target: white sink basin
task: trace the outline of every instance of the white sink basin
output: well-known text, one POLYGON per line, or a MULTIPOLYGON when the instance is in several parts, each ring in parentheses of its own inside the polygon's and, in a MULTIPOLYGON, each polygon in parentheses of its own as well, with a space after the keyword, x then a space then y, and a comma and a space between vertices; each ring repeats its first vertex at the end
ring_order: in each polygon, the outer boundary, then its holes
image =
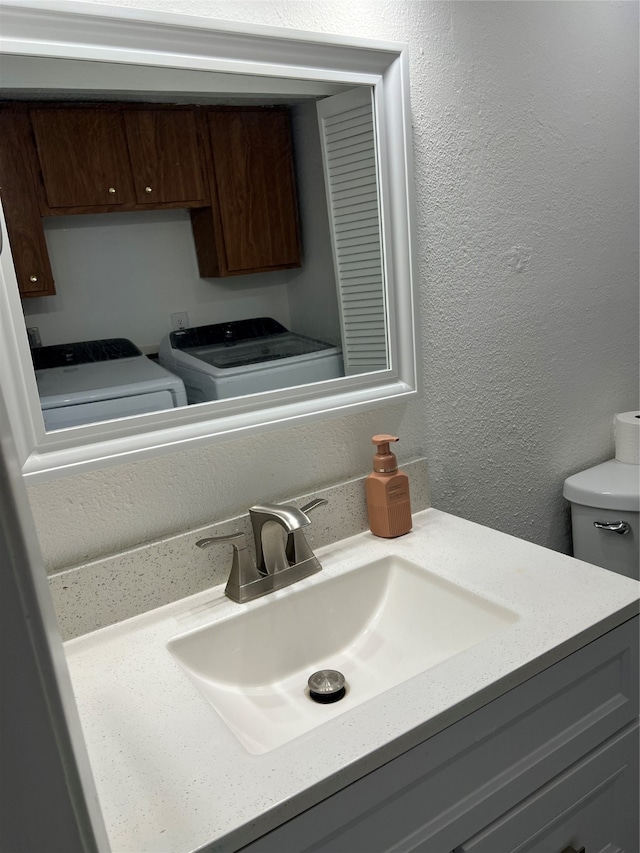
POLYGON ((516 614, 401 558, 391 556, 333 577, 317 576, 305 585, 295 585, 237 610, 235 614, 170 640, 167 648, 249 752, 264 753, 467 649, 518 620, 516 614), (346 696, 334 704, 318 704, 310 699, 306 681, 313 672, 324 668, 340 670, 347 680, 346 696))

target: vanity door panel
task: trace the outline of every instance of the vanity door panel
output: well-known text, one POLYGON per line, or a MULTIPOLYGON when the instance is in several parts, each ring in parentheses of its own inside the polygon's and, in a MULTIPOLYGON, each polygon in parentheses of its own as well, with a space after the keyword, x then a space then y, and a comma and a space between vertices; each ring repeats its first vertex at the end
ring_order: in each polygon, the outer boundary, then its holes
POLYGON ((124 205, 135 201, 123 118, 120 110, 107 108, 39 108, 30 111, 48 208, 86 208, 124 205))
POLYGON ((586 850, 590 853, 632 853, 640 849, 637 829, 638 779, 638 723, 561 775, 504 816, 455 850, 454 853, 494 853, 498 851, 517 851, 521 853, 542 853, 586 850))
POLYGON ((206 205, 210 203, 204 178, 195 115, 192 110, 169 109, 132 109, 123 112, 132 169, 136 199, 139 204, 178 202, 206 205))

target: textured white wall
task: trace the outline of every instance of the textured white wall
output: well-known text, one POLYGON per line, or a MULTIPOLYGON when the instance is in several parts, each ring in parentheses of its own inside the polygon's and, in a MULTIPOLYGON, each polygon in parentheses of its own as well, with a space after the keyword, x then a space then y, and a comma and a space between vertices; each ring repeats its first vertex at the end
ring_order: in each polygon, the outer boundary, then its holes
POLYGON ((30 495, 48 566, 61 566, 242 511, 254 500, 297 494, 368 470, 371 433, 388 430, 402 436, 399 457, 425 452, 429 461, 433 505, 553 548, 568 548, 567 518, 561 491, 565 476, 612 456, 612 414, 638 407, 638 7, 634 2, 380 2, 317 0, 298 2, 227 0, 120 0, 120 4, 410 43, 414 127, 420 294, 425 391, 423 401, 177 454, 31 488, 30 495))

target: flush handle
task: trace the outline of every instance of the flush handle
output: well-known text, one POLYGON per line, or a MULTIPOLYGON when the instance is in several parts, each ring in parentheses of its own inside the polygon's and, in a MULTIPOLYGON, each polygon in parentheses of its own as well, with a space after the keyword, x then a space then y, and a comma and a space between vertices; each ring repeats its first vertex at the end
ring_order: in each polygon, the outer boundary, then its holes
POLYGON ((605 530, 607 530, 622 535, 628 534, 630 531, 630 527, 628 523, 623 521, 602 522, 594 521, 594 527, 605 530))

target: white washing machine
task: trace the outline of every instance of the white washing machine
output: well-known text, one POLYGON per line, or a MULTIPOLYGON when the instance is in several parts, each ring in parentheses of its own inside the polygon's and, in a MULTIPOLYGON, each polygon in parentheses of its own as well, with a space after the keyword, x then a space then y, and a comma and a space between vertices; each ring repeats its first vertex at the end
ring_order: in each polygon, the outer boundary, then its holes
POLYGON ((189 403, 195 403, 239 396, 337 378, 344 375, 341 347, 293 333, 271 318, 256 318, 190 328, 172 332, 163 339, 159 349, 160 363, 183 379, 189 403))
POLYGON ((181 379, 147 357, 128 339, 117 338, 33 348, 32 355, 45 426, 48 431, 187 405, 186 393, 181 379))

